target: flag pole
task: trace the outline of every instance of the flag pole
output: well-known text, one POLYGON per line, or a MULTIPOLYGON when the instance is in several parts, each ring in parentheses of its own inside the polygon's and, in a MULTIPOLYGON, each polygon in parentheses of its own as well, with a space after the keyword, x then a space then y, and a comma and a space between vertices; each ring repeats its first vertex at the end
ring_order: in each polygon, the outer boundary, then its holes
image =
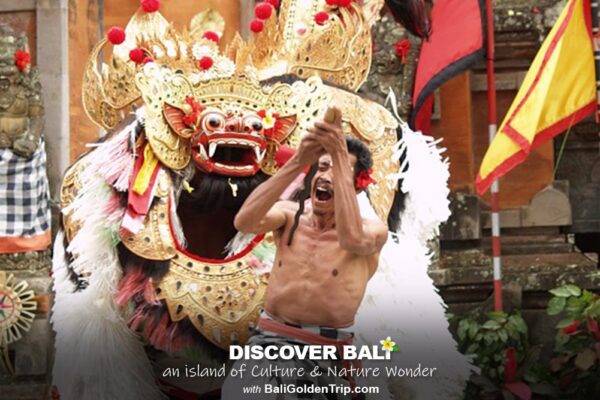
POLYGON ((590 4, 591 6, 592 28, 592 39, 594 47, 594 55, 596 78, 597 102, 598 106, 596 111, 595 118, 596 123, 600 123, 598 114, 600 111, 600 50, 599 37, 600 17, 599 12, 600 12, 598 0, 592 0, 590 4))
MULTIPOLYGON (((496 134, 497 129, 496 108, 496 82, 494 69, 495 47, 493 5, 492 0, 486 0, 486 17, 487 39, 487 81, 489 136, 489 143, 491 144, 496 134)), ((500 188, 496 179, 491 186, 491 212, 492 234, 492 258, 494 278, 494 307, 495 311, 502 311, 503 307, 502 302, 502 284, 501 261, 500 226, 498 193, 500 188)))

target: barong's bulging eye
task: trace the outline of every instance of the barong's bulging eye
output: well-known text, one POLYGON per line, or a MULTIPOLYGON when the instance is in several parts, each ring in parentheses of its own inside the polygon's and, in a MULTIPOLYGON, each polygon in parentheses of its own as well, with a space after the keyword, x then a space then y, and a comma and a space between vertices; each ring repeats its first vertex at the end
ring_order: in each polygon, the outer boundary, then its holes
POLYGON ((222 114, 214 112, 206 114, 203 120, 203 127, 205 131, 209 132, 213 132, 223 128, 225 124, 225 118, 222 114))
POLYGON ((245 132, 260 132, 262 131, 264 127, 262 122, 258 117, 254 116, 249 116, 244 119, 243 124, 243 128, 245 132))

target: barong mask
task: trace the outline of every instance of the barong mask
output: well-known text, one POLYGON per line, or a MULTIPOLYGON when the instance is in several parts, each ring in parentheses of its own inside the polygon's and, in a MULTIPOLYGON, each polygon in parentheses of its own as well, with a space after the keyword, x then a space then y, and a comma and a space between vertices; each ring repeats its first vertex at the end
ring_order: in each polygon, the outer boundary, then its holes
POLYGON ((382 107, 355 94, 367 77, 371 64, 372 44, 370 27, 377 20, 384 0, 372 0, 340 6, 330 6, 323 0, 285 0, 263 20, 260 32, 255 31, 247 41, 237 34, 226 47, 216 43, 224 30, 224 20, 211 9, 193 17, 188 31, 178 32, 158 12, 146 13, 139 9, 121 34, 104 39, 94 48, 84 75, 83 102, 87 115, 98 125, 107 130, 113 129, 130 109, 145 106, 145 136, 153 153, 166 168, 183 171, 191 162, 200 172, 235 177, 251 177, 260 170, 270 176, 278 170, 275 155, 281 146, 297 147, 301 138, 321 115, 332 100, 342 109, 344 130, 367 144, 374 155, 373 179, 382 184, 371 187, 370 195, 381 218, 385 220, 393 199, 396 183, 386 178, 397 169, 397 162, 392 160, 393 146, 396 142, 397 121, 382 107), (292 84, 278 82, 277 77, 292 75, 299 79, 292 84), (109 53, 111 41, 113 46, 108 62, 100 65, 100 53, 109 53), (183 120, 196 112, 198 117, 192 127, 183 120), (268 119, 276 115, 274 128, 268 127, 268 119), (252 128, 259 118, 264 130, 252 128), (325 22, 316 17, 324 13, 328 16, 325 22), (198 104, 195 110, 189 105, 198 104))

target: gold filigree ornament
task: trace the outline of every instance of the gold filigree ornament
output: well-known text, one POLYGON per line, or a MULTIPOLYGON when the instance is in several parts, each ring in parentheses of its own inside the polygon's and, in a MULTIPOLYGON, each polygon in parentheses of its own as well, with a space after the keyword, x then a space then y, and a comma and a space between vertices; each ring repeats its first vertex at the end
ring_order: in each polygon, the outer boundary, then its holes
POLYGON ((169 271, 161 281, 155 285, 157 297, 165 301, 172 321, 179 321, 187 317, 201 334, 217 346, 226 350, 231 344, 243 344, 248 340, 251 328, 255 326, 261 311, 267 284, 267 276, 257 276, 249 264, 253 256, 249 253, 231 261, 216 261, 200 260, 182 251, 178 251, 176 256, 171 260, 169 271))
POLYGON ((143 63, 136 63, 129 59, 130 50, 142 49, 148 58, 158 65, 185 74, 195 86, 198 78, 204 81, 211 79, 245 74, 247 67, 254 67, 256 76, 261 80, 284 74, 293 73, 302 78, 317 76, 330 83, 356 91, 367 77, 371 61, 371 26, 378 18, 378 12, 384 4, 381 0, 368 0, 364 7, 354 2, 350 7, 330 7, 322 0, 282 0, 279 12, 273 12, 262 33, 255 33, 245 42, 238 33, 222 54, 219 45, 200 35, 203 29, 221 31, 224 20, 213 11, 204 12, 192 18, 190 30, 179 33, 158 12, 148 13, 138 10, 125 29, 126 38, 123 43, 113 46, 112 55, 107 48, 108 41, 104 38, 94 49, 86 67, 83 86, 83 103, 88 116, 100 126, 106 129, 113 128, 131 105, 139 103, 141 94, 134 82, 136 73, 145 67, 143 63), (314 14, 324 10, 330 15, 327 23, 320 25, 315 22, 314 14), (208 68, 199 68, 198 63, 204 56, 213 59, 213 65, 208 68), (107 62, 101 64, 99 57, 101 53, 108 53, 107 62))
POLYGON ((0 271, 0 350, 2 353, 2 362, 11 373, 15 373, 8 355, 8 345, 21 339, 24 333, 30 330, 35 314, 37 307, 37 303, 34 298, 34 291, 30 289, 26 281, 22 281, 15 284, 15 279, 12 274, 8 275, 5 271, 0 271))

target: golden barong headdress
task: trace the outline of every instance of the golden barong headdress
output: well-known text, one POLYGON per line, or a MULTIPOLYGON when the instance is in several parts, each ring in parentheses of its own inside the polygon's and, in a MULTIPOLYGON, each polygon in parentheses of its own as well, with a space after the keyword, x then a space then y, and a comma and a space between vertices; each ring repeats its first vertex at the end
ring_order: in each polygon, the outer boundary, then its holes
POLYGON ((214 105, 235 112, 269 110, 282 117, 294 116, 296 122, 290 133, 270 143, 261 169, 268 174, 275 173, 274 150, 281 145, 296 147, 305 131, 319 117, 332 100, 342 108, 345 131, 366 142, 374 156, 374 177, 380 184, 370 190, 376 210, 384 220, 392 201, 397 184, 386 179, 397 168, 397 162, 392 160, 392 148, 396 141, 397 120, 380 105, 363 99, 355 93, 368 76, 372 53, 371 25, 378 19, 385 0, 344 1, 314 0, 270 0, 258 4, 255 9, 256 19, 250 23, 250 37, 245 41, 238 32, 227 46, 218 44, 224 28, 223 19, 211 9, 193 17, 189 29, 179 32, 158 12, 137 11, 125 29, 112 28, 93 50, 85 71, 83 89, 83 105, 88 116, 99 126, 107 130, 116 127, 132 107, 146 105, 145 135, 156 157, 166 166, 173 169, 185 169, 191 158, 189 135, 168 121, 168 108, 186 109, 186 99, 191 96, 204 107, 214 105), (277 82, 266 85, 264 81, 289 74, 297 76, 300 80, 292 84, 277 82), (104 54, 108 62, 102 64, 99 59, 104 54))

